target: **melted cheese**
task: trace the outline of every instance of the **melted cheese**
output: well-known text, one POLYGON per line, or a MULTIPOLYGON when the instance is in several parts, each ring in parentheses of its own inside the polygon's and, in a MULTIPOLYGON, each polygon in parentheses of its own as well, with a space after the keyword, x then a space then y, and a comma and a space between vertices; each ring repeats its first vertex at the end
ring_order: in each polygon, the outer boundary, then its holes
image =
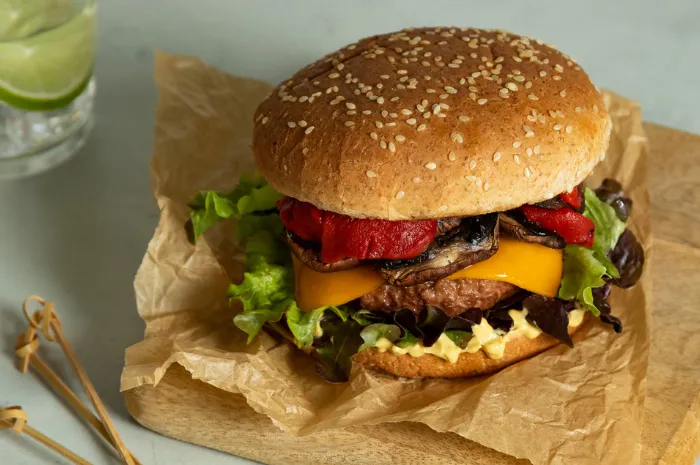
POLYGON ((448 279, 460 279, 467 278, 505 281, 537 294, 549 297, 556 296, 561 280, 563 262, 561 250, 549 248, 538 244, 534 244, 501 237, 499 241, 499 250, 490 258, 461 270, 448 277, 448 279))
MULTIPOLYGON (((560 284, 562 272, 562 251, 538 245, 505 238, 501 238, 498 252, 488 259, 456 272, 446 279, 460 279, 467 278, 505 281, 532 292, 549 297, 554 297, 560 284)), ((341 305, 372 291, 384 284, 384 280, 375 270, 368 266, 330 273, 319 273, 307 267, 293 257, 295 277, 295 290, 297 302, 301 309, 308 310, 329 305, 341 305)))
POLYGON ((303 310, 310 310, 324 306, 340 305, 348 302, 376 289, 384 284, 384 279, 369 266, 363 266, 353 269, 329 273, 318 272, 302 264, 297 258, 293 256, 293 261, 295 280, 295 296, 298 306, 303 310))
MULTIPOLYGON (((479 325, 473 325, 471 329, 474 336, 469 341, 466 348, 462 349, 443 333, 432 347, 424 347, 421 341, 412 346, 402 348, 394 345, 389 339, 380 338, 374 346, 381 352, 389 350, 396 355, 407 354, 415 358, 428 354, 436 356, 452 363, 456 362, 462 353, 474 353, 482 349, 491 359, 499 359, 503 357, 507 343, 513 336, 520 334, 530 339, 538 337, 543 331, 526 321, 527 309, 520 311, 512 309, 508 312, 514 322, 513 328, 506 334, 491 327, 484 318, 479 325)), ((585 310, 573 310, 569 315, 569 327, 575 327, 582 323, 585 310)))

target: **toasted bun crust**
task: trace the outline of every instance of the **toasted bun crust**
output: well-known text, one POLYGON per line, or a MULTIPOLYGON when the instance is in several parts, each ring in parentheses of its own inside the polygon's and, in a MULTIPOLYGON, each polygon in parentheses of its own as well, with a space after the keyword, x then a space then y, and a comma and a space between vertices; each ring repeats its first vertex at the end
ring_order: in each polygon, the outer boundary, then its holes
POLYGON ((259 170, 274 188, 286 195, 311 203, 320 208, 352 216, 395 220, 475 215, 508 209, 550 198, 579 184, 605 155, 611 124, 600 94, 585 72, 571 58, 540 42, 503 31, 447 28, 419 28, 365 38, 309 65, 276 88, 256 110, 253 146, 259 170))
MULTIPOLYGON (((536 338, 529 339, 521 335, 516 335, 506 343, 504 355, 501 359, 493 359, 489 357, 481 350, 474 353, 462 353, 455 364, 433 355, 428 354, 415 358, 409 355, 396 355, 389 351, 381 352, 375 348, 365 350, 354 356, 353 361, 374 369, 386 372, 396 376, 415 378, 433 377, 438 378, 459 378, 477 376, 492 373, 522 360, 533 356, 560 343, 557 339, 544 333, 536 338)), ((584 325, 583 323, 575 327, 569 327, 569 334, 573 334, 584 325)), ((587 313, 583 321, 587 320, 587 313)))

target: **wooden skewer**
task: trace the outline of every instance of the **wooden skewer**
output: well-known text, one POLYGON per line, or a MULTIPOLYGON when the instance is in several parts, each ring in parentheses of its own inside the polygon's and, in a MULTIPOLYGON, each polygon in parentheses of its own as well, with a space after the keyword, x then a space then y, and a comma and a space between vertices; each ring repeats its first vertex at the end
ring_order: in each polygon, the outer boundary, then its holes
MULTIPOLYGON (((108 432, 102 423, 77 396, 57 375, 35 352, 38 349, 39 341, 36 337, 36 329, 30 325, 25 334, 19 335, 16 353, 20 360, 20 371, 26 372, 29 364, 36 369, 51 386, 56 391, 60 394, 75 411, 78 415, 95 428, 100 435, 111 444, 111 439, 108 432)), ((128 451, 133 460, 136 465, 142 465, 132 452, 128 451)))
POLYGON ((27 435, 77 465, 92 465, 91 463, 32 427, 27 424, 27 417, 25 412, 19 406, 14 406, 0 409, 0 429, 10 428, 19 434, 23 433, 27 435))
POLYGON ((126 465, 136 465, 131 455, 126 448, 94 387, 78 359, 72 347, 63 333, 60 322, 54 312, 54 305, 38 296, 29 296, 23 304, 23 311, 33 326, 39 321, 43 324, 40 329, 46 338, 51 341, 56 340, 61 347, 97 413, 113 445, 121 456, 126 465), (33 317, 29 317, 28 306, 30 302, 38 302, 44 309, 36 312, 33 317))

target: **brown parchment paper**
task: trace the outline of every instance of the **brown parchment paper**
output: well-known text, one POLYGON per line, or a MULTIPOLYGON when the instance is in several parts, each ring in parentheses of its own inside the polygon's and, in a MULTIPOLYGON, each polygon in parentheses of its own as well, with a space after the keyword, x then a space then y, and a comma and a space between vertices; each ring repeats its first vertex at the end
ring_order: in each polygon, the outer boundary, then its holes
MULTIPOLYGON (((312 361, 293 347, 264 333, 247 347, 244 336, 231 322, 236 310, 227 306, 226 292, 229 281, 241 278, 240 252, 231 240, 233 224, 223 224, 195 246, 188 243, 183 226, 187 218, 186 202, 200 189, 226 189, 234 187, 240 174, 252 168, 250 145, 253 110, 271 87, 258 81, 235 77, 206 66, 196 58, 161 54, 156 56, 155 79, 159 92, 154 153, 151 166, 152 189, 162 215, 135 280, 138 311, 147 326, 144 340, 128 349, 120 389, 127 390, 145 384, 157 384, 172 363, 181 364, 193 377, 229 392, 242 394, 250 406, 290 434, 307 435, 322 430, 357 425, 404 421, 421 422, 439 432, 450 431, 502 452, 537 463, 638 464, 650 330, 650 272, 648 265, 641 283, 629 291, 613 290, 612 309, 625 323, 622 335, 594 321, 576 334, 574 350, 561 345, 490 376, 464 380, 403 380, 354 367, 349 383, 330 385, 315 375, 312 361)), ((614 124, 610 149, 590 182, 594 186, 606 175, 620 180, 636 204, 630 225, 648 252, 651 241, 648 191, 646 185, 647 148, 638 105, 608 92, 605 96, 614 124)))

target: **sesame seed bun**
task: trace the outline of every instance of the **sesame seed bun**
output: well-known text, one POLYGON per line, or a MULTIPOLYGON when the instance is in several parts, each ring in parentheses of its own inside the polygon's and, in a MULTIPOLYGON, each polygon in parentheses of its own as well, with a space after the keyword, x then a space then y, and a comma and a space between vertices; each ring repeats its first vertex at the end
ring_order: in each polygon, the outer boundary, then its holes
POLYGON ((579 184, 605 155, 611 126, 601 95, 583 70, 571 58, 540 42, 503 31, 448 28, 420 28, 366 38, 310 64, 276 88, 260 105, 255 116, 253 147, 259 171, 281 193, 313 204, 322 209, 352 216, 396 220, 475 215, 504 210, 548 199, 579 184))
MULTIPOLYGON (((389 351, 381 352, 375 348, 365 350, 354 356, 353 361, 367 367, 397 376, 412 378, 460 378, 476 376, 492 373, 522 360, 529 358, 557 345, 561 342, 549 335, 543 333, 535 339, 529 339, 522 335, 514 335, 506 342, 504 356, 499 359, 493 359, 489 357, 481 350, 474 353, 462 353, 456 362, 452 363, 436 356, 428 354, 415 358, 409 355, 397 355, 389 351)), ((581 328, 584 324, 573 327, 569 327, 568 331, 571 336, 581 328)), ((585 314, 584 321, 588 319, 588 314, 585 314)))

